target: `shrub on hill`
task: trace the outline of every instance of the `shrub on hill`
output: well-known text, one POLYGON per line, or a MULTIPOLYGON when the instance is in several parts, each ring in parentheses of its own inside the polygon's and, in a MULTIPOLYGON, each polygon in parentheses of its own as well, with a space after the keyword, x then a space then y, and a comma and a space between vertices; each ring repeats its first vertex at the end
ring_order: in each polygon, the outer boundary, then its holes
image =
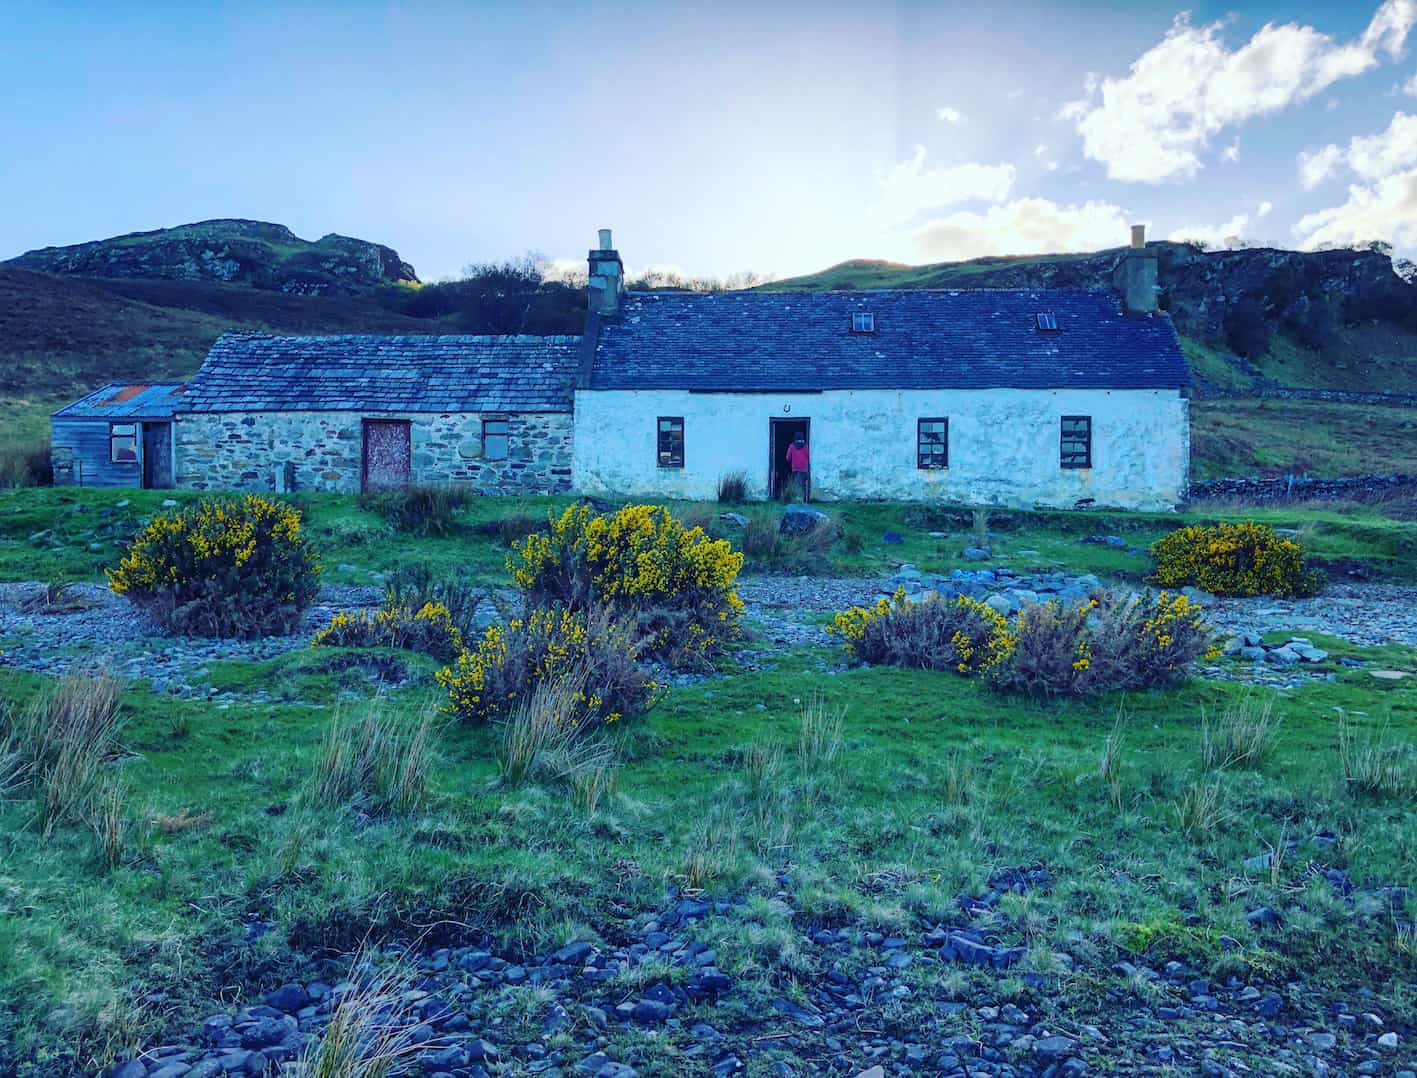
POLYGON ((250 494, 241 500, 206 500, 153 519, 137 536, 116 570, 108 571, 111 588, 145 606, 169 629, 199 635, 248 637, 290 631, 317 591, 319 568, 315 555, 302 535, 300 512, 283 503, 250 494))
POLYGON ((1000 691, 1045 696, 1080 696, 1120 689, 1146 689, 1179 681, 1190 664, 1209 649, 1209 630, 1198 607, 1179 594, 1129 600, 1107 595, 1072 607, 1057 600, 1026 606, 1013 623, 985 604, 962 595, 952 600, 937 597, 916 603, 899 591, 892 599, 881 598, 873 608, 854 607, 837 615, 828 631, 841 637, 851 657, 864 662, 982 675, 990 686, 1000 691))
POLYGON ((743 605, 734 588, 744 558, 724 540, 711 538, 700 527, 688 528, 661 506, 631 505, 602 516, 586 505, 569 507, 546 534, 533 534, 515 549, 508 566, 532 609, 560 605, 581 613, 604 605, 646 637, 645 653, 680 666, 702 666, 728 640, 736 636, 743 605))
POLYGON ((1193 585, 1217 595, 1228 596, 1272 595, 1290 597, 1315 594, 1323 584, 1320 573, 1306 568, 1301 545, 1291 539, 1279 536, 1270 526, 1248 522, 1238 524, 1222 523, 1215 526, 1193 525, 1175 530, 1151 546, 1157 565, 1151 581, 1165 587, 1193 585))
POLYGON ((450 695, 447 710, 466 722, 478 724, 504 718, 540 687, 551 682, 566 681, 575 685, 566 711, 568 721, 581 732, 643 713, 651 706, 659 686, 636 664, 643 643, 628 624, 616 620, 604 607, 588 614, 560 607, 535 609, 525 617, 489 627, 475 645, 461 652, 450 666, 435 675, 450 695))

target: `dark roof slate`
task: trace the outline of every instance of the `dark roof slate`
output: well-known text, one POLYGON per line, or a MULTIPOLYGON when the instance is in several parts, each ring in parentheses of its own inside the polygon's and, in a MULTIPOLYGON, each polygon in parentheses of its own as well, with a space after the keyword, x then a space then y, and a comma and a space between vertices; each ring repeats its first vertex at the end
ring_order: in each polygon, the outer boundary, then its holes
POLYGON ((284 411, 374 411, 428 413, 467 412, 570 412, 581 338, 573 336, 279 336, 234 333, 222 336, 212 347, 182 400, 181 412, 284 411))
POLYGON ((1189 384, 1188 368, 1168 316, 1123 314, 1117 296, 1104 290, 886 290, 835 292, 626 293, 619 316, 602 320, 597 350, 582 381, 590 389, 674 388, 707 391, 964 388, 1179 388, 1189 384), (875 333, 852 333, 852 313, 873 313, 875 333), (1059 327, 1055 333, 1038 330, 1037 314, 1054 313, 1059 327))
POLYGON ((186 383, 110 383, 53 413, 53 418, 68 419, 90 418, 139 420, 144 419, 160 420, 170 418, 182 404, 182 398, 186 387, 186 383))

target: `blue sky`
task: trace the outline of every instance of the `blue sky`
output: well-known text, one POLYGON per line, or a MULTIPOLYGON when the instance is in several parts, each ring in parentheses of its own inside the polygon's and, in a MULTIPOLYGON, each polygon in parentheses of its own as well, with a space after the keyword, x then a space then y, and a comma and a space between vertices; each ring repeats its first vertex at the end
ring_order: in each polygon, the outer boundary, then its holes
POLYGON ((599 226, 610 226, 629 266, 671 265, 698 273, 805 273, 853 256, 924 262, 980 255, 1120 245, 1128 222, 1149 221, 1152 235, 1314 246, 1386 237, 1407 254, 1417 249, 1417 0, 1351 0, 1345 3, 937 3, 493 4, 0 3, 0 255, 224 215, 280 221, 310 239, 334 230, 394 245, 430 281, 470 263, 535 251, 579 262, 599 226))

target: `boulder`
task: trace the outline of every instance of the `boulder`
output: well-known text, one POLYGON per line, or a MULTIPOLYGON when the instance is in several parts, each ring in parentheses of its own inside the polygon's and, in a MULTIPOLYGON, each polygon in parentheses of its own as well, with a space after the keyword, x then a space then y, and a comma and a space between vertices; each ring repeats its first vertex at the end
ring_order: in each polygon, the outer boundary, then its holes
POLYGON ((831 526, 831 519, 828 514, 806 505, 790 505, 785 509, 779 528, 781 534, 789 535, 810 533, 819 527, 831 526))

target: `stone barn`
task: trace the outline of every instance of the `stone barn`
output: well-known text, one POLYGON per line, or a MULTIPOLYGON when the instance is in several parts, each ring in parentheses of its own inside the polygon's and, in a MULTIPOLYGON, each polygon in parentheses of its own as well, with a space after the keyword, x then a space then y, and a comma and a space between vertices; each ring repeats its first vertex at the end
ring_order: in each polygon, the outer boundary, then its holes
POLYGON ((176 420, 177 486, 192 489, 272 491, 311 490, 348 493, 411 484, 462 484, 484 493, 545 493, 571 490, 572 395, 580 344, 579 337, 487 336, 362 336, 294 337, 230 334, 220 338, 185 391, 176 420))

